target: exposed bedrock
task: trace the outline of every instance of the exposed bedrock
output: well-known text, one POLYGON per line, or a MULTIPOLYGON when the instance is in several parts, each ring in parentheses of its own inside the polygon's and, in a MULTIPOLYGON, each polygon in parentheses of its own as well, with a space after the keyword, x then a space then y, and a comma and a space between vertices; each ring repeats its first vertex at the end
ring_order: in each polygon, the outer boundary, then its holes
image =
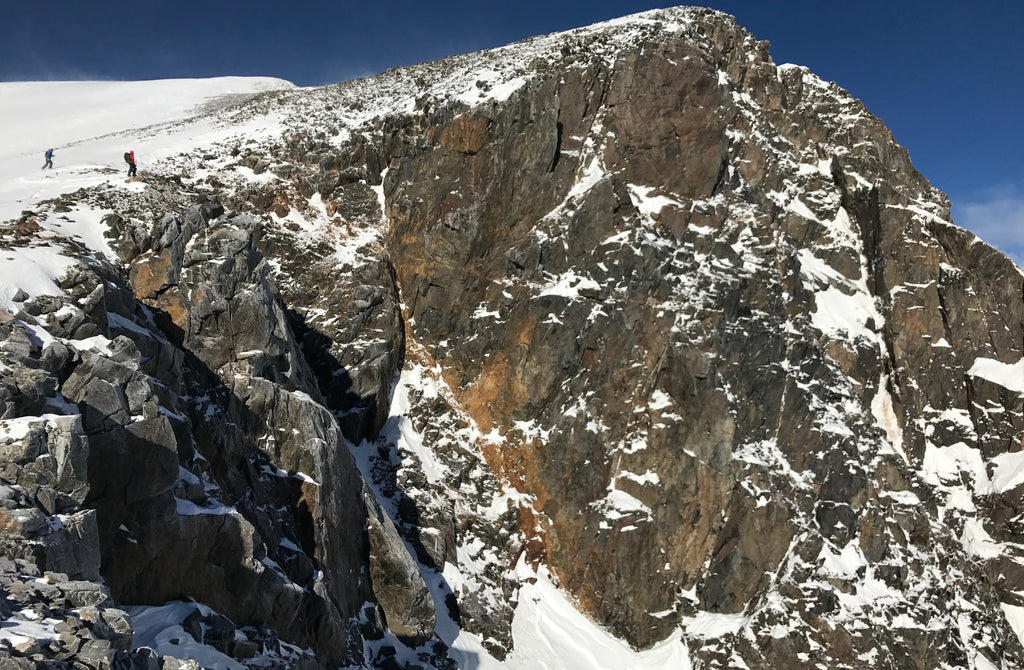
MULTIPOLYGON (((1021 358, 1023 318, 1020 274, 1008 259, 950 224, 947 200, 916 172, 887 129, 846 93, 796 67, 775 67, 761 44, 726 20, 710 15, 687 40, 662 36, 656 27, 633 51, 602 59, 600 37, 573 42, 556 66, 543 67, 507 100, 470 108, 427 99, 418 118, 394 117, 383 124, 382 154, 393 158, 383 183, 390 228, 386 244, 407 309, 411 334, 433 354, 459 401, 485 432, 496 428, 506 441, 486 450, 491 468, 536 500, 549 564, 587 612, 640 648, 662 639, 695 610, 726 614, 764 612, 781 588, 806 603, 820 602, 821 592, 804 584, 823 546, 860 548, 873 575, 889 571, 925 540, 957 556, 956 536, 930 527, 934 507, 894 508, 893 500, 931 500, 918 472, 932 449, 962 442, 991 456, 1013 448, 1022 428, 1019 398, 966 373, 977 357, 1013 363, 1021 358)), ((916 559, 899 583, 928 582, 925 610, 941 608, 942 591, 916 559)), ((881 631, 856 645, 886 644, 895 656, 925 654, 881 631)), ((824 630, 828 609, 806 615, 807 625, 824 630)), ((796 663, 805 644, 776 651, 796 663)), ((962 553, 956 570, 976 574, 962 553)))

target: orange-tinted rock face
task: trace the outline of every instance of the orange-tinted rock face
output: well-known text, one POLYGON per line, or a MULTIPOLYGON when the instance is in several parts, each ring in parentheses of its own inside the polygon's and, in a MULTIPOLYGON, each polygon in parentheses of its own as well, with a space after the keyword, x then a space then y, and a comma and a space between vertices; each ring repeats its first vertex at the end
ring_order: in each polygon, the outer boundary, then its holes
POLYGON ((467 154, 475 154, 483 147, 487 139, 487 127, 490 120, 485 117, 466 114, 457 117, 450 126, 442 128, 437 142, 444 148, 455 152, 467 154))
MULTIPOLYGON (((541 69, 510 97, 469 110, 426 105, 417 120, 385 126, 383 143, 393 160, 383 186, 389 227, 386 246, 408 313, 410 339, 432 353, 459 409, 500 439, 482 447, 492 472, 533 500, 522 529, 526 554, 542 557, 590 615, 639 647, 661 640, 695 610, 726 614, 757 611, 770 620, 767 594, 827 546, 874 545, 857 524, 873 517, 872 534, 896 532, 878 520, 889 500, 868 482, 879 468, 888 471, 899 464, 886 441, 903 430, 902 446, 920 463, 928 429, 914 419, 940 406, 966 408, 962 373, 934 343, 956 332, 959 342, 975 341, 985 327, 943 325, 951 296, 958 305, 966 289, 942 267, 958 252, 934 240, 953 229, 904 208, 915 199, 945 217, 945 203, 913 168, 890 134, 853 99, 795 68, 775 68, 762 45, 731 24, 713 20, 688 38, 666 37, 652 27, 649 40, 609 58, 596 57, 600 41, 567 47, 555 68, 541 69), (910 369, 947 381, 909 384, 910 369)), ((821 593, 801 585, 816 631, 826 618, 821 593)), ((803 652, 801 645, 773 646, 776 665, 803 652)), ((985 296, 1019 291, 985 278, 985 296)), ((985 428, 999 442, 1013 432, 1011 422, 985 428)), ((1015 360, 1021 344, 1000 343, 1005 360, 1015 360)))
MULTIPOLYGON (((725 170, 728 93, 685 42, 629 54, 613 67, 568 68, 533 82, 485 118, 472 114, 457 116, 437 133, 438 145, 407 158, 387 193, 391 217, 389 250, 410 316, 413 336, 433 349, 460 406, 486 431, 494 429, 507 436, 503 444, 485 446, 484 455, 496 473, 533 499, 542 516, 544 554, 564 584, 592 614, 642 646, 665 635, 678 618, 648 614, 673 609, 676 592, 707 578, 709 560, 714 574, 773 570, 791 535, 784 506, 771 502, 779 536, 771 546, 739 545, 715 538, 765 523, 737 502, 725 469, 736 437, 727 402, 710 384, 692 401, 694 374, 707 374, 707 366, 678 376, 676 315, 665 310, 670 294, 659 275, 666 258, 638 256, 609 241, 640 222, 629 184, 644 184, 681 202, 711 197, 725 170), (658 411, 636 412, 658 391, 693 409, 683 423, 664 424, 658 411), (552 433, 545 439, 517 436, 516 421, 534 422, 552 433), (568 196, 590 163, 604 178, 575 195, 568 196), (636 504, 610 524, 606 519, 620 492, 636 504), (658 484, 634 482, 622 472, 659 472, 658 484), (636 439, 648 445, 642 452, 628 447, 636 439), (740 568, 728 562, 732 555, 741 554, 740 568), (732 505, 737 510, 725 520, 721 513, 732 505)), ((722 611, 739 611, 760 582, 745 582, 711 604, 722 611)), ((686 222, 675 223, 683 205, 675 204, 665 215, 672 234, 682 236, 686 222)), ((688 357, 702 358, 696 347, 688 357)))
POLYGON ((149 298, 155 298, 163 289, 167 288, 172 281, 169 270, 171 260, 169 256, 155 255, 151 251, 131 264, 130 275, 132 285, 140 297, 149 298))

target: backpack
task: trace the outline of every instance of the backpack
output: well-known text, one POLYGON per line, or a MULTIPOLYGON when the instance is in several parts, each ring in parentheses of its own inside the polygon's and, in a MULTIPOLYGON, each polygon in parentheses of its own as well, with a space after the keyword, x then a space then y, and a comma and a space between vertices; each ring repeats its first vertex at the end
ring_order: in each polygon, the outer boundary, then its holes
POLYGON ((131 162, 131 158, 128 152, 125 152, 124 156, 124 160, 125 162, 130 164, 131 162))

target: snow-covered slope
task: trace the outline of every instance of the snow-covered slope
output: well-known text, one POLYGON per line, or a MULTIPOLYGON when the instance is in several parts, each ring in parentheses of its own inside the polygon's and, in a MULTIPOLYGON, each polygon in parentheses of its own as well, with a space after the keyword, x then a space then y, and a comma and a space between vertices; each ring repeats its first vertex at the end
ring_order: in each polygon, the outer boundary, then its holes
POLYGON ((206 79, 189 79, 130 82, 0 82, 0 123, 4 129, 4 141, 0 151, 0 220, 13 218, 37 202, 80 188, 116 181, 125 169, 122 154, 134 149, 140 170, 149 169, 165 157, 190 152, 195 146, 241 133, 279 130, 263 121, 258 128, 216 128, 212 120, 183 123, 208 114, 219 106, 235 103, 262 92, 295 89, 294 85, 281 79, 254 77, 225 77, 206 79), (48 148, 55 149, 54 168, 43 172, 43 155, 48 148))

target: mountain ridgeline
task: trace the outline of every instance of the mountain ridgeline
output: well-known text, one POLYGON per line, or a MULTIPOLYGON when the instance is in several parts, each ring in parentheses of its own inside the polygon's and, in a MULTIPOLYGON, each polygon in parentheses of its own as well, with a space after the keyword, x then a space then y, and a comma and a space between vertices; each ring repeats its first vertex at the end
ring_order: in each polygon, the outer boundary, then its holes
POLYGON ((4 249, 58 245, 77 260, 52 295, 23 296, 0 320, 4 444, 0 445, 0 579, 3 616, 36 612, 51 634, 6 643, 15 668, 45 659, 71 667, 188 667, 169 647, 138 648, 147 613, 169 601, 183 601, 182 635, 250 667, 484 667, 517 659, 513 621, 526 583, 552 578, 584 614, 637 650, 678 644, 696 668, 1022 668, 1024 612, 1024 275, 1009 259, 951 222, 947 198, 917 172, 885 126, 848 93, 800 67, 774 65, 767 48, 723 13, 676 7, 324 88, 264 93, 203 114, 226 127, 266 117, 277 129, 170 159, 143 174, 145 189, 94 188, 38 204, 0 231, 4 249), (65 210, 85 206, 101 211, 116 258, 103 258, 46 226, 65 210))

